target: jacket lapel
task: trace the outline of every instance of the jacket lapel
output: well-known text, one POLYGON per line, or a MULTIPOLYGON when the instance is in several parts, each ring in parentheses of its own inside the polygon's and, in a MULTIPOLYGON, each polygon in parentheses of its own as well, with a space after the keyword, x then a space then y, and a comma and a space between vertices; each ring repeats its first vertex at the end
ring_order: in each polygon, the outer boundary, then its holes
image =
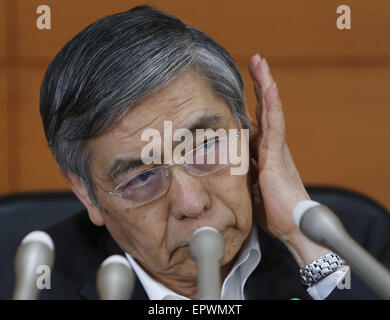
MULTIPOLYGON (((88 300, 96 300, 100 299, 97 292, 96 281, 96 276, 100 266, 103 261, 108 257, 115 254, 125 256, 123 250, 119 247, 105 228, 103 232, 97 247, 95 251, 100 253, 97 258, 94 266, 90 269, 88 278, 80 287, 79 292, 80 296, 88 300)), ((144 300, 149 299, 137 276, 135 275, 136 282, 130 299, 133 300, 144 300)))

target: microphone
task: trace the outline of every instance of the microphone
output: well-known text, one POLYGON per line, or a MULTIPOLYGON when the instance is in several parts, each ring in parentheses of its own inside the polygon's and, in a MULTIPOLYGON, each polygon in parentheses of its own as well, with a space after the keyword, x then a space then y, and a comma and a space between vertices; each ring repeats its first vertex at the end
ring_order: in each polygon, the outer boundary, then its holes
POLYGON ((381 296, 385 299, 390 299, 390 272, 368 252, 363 248, 348 234, 339 218, 329 208, 315 201, 307 200, 298 203, 294 210, 294 219, 296 224, 300 229, 308 238, 316 243, 329 248, 333 250, 349 263, 352 269, 370 286, 381 296))
POLYGON ((42 231, 33 231, 25 236, 22 240, 17 250, 15 258, 15 286, 13 296, 13 300, 33 300, 37 299, 39 294, 37 282, 38 273, 37 268, 42 265, 46 265, 51 269, 54 259, 54 245, 53 241, 49 235, 42 231))
POLYGON ((120 255, 111 255, 102 262, 97 274, 97 290, 101 300, 128 300, 132 293, 135 283, 135 277, 131 267, 127 259, 120 255))
POLYGON ((201 300, 221 300, 220 270, 220 263, 224 256, 224 251, 225 243, 219 232, 214 228, 205 226, 195 231, 191 239, 189 248, 192 259, 197 263, 198 273, 198 298, 201 300))

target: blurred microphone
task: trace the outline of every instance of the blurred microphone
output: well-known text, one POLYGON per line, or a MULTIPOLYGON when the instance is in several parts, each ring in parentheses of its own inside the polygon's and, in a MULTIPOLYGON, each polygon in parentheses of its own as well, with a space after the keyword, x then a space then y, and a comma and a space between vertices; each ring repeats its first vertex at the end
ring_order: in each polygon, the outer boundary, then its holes
POLYGON ((135 283, 135 277, 131 267, 128 261, 124 256, 118 255, 112 255, 103 261, 97 273, 97 288, 99 296, 101 300, 128 300, 132 293, 135 283))
POLYGON ((342 257, 360 277, 380 295, 386 299, 390 299, 390 272, 370 254, 355 241, 351 237, 347 232, 339 219, 329 208, 315 201, 307 200, 298 203, 294 210, 294 219, 296 224, 307 237, 316 243, 331 249, 342 257))
POLYGON ((21 242, 17 250, 15 260, 15 286, 13 296, 13 300, 34 300, 38 298, 38 289, 37 280, 39 271, 37 270, 39 266, 46 265, 51 269, 54 259, 54 244, 51 238, 47 233, 40 231, 33 231, 25 236, 21 242))
POLYGON ((221 300, 220 270, 220 262, 223 260, 225 243, 219 232, 215 229, 211 227, 202 227, 195 231, 190 242, 190 253, 193 260, 197 263, 198 273, 198 298, 202 300, 221 300))

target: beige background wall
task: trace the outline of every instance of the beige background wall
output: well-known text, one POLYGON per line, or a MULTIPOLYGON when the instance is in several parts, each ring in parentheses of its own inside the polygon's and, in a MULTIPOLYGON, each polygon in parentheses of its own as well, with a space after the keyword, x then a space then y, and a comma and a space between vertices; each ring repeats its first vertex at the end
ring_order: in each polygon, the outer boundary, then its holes
POLYGON ((83 28, 100 17, 125 10, 139 4, 152 4, 179 17, 183 21, 194 25, 209 34, 229 51, 241 69, 246 84, 247 102, 253 112, 255 98, 247 69, 250 56, 257 52, 266 57, 276 78, 286 114, 288 141, 296 163, 306 184, 321 184, 342 186, 365 193, 390 208, 390 107, 390 2, 386 0, 338 0, 288 0, 194 1, 172 0, 164 1, 46 0, 0 0, 0 194, 35 190, 57 190, 66 189, 45 142, 39 111, 39 88, 44 73, 51 60, 64 44, 83 28), (341 31, 336 28, 336 7, 341 4, 348 4, 352 12, 352 30, 341 31), (39 30, 36 26, 36 9, 41 3, 51 7, 52 30, 39 30))

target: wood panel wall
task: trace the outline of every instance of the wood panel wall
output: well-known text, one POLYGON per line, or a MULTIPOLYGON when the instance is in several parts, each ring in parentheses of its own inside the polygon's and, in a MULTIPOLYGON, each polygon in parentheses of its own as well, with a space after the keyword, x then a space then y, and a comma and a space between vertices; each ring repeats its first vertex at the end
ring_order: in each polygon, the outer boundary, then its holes
POLYGON ((50 61, 66 42, 82 29, 100 17, 125 10, 140 4, 150 4, 175 15, 182 20, 199 28, 209 34, 229 51, 239 66, 246 84, 247 102, 253 112, 255 98, 247 69, 250 56, 257 52, 266 57, 277 80, 286 115, 288 142, 299 170, 305 183, 343 186, 366 194, 390 208, 390 124, 390 40, 390 2, 385 0, 368 1, 364 0, 241 0, 186 1, 178 0, 159 1, 103 0, 28 0, 0 0, 0 194, 27 191, 67 189, 46 145, 39 113, 39 90, 43 75, 50 61), (336 27, 336 7, 341 4, 349 4, 352 14, 352 30, 339 31, 336 27), (52 30, 39 30, 36 26, 36 7, 45 3, 51 8, 52 30))

